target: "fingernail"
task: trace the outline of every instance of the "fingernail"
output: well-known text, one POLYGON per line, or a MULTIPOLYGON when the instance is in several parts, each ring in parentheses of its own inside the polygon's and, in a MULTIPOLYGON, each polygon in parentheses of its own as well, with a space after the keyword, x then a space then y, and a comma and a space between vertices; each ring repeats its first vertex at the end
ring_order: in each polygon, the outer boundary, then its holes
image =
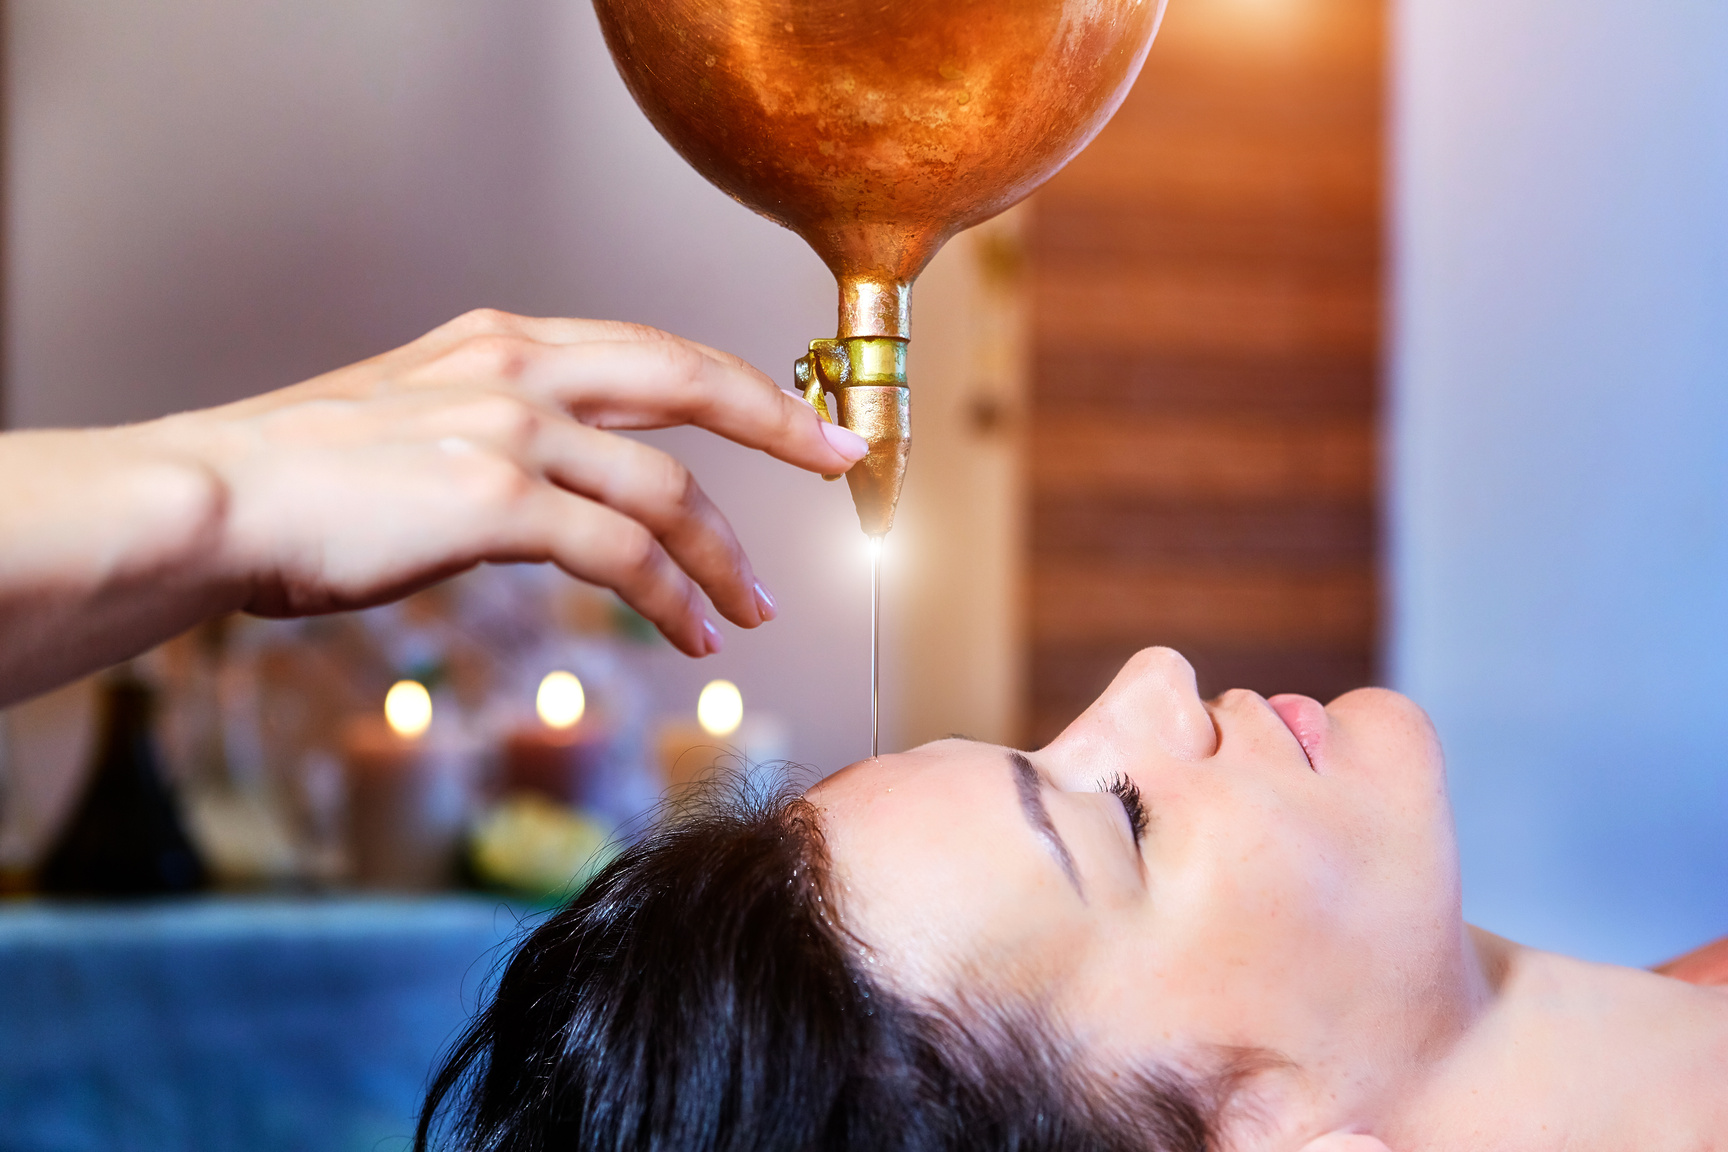
POLYGON ((719 630, 713 622, 704 617, 702 625, 707 641, 707 651, 710 655, 719 653, 724 645, 723 638, 719 630))
POLYGON ((869 451, 868 441, 845 427, 822 420, 821 425, 822 433, 832 448, 849 460, 855 461, 864 457, 869 451))
POLYGON ((761 583, 757 582, 754 586, 754 592, 760 615, 763 621, 771 621, 777 617, 777 605, 774 599, 761 583))

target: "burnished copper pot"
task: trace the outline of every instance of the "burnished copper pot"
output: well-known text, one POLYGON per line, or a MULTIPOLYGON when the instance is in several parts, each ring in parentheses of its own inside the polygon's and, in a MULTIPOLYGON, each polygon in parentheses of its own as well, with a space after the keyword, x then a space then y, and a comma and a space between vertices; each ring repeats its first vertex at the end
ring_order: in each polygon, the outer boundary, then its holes
MULTIPOLYGON (((908 339, 911 282, 948 237, 1013 205, 1054 173, 1101 129, 1136 77, 1161 18, 1165 0, 594 0, 607 43, 632 94, 657 129, 704 176, 745 205, 801 234, 840 281, 838 340, 803 361, 807 396, 832 391, 841 399, 842 420, 871 439, 872 456, 853 470, 852 487, 866 532, 884 533, 891 523, 909 444, 904 384, 845 367, 846 349, 908 339), (847 396, 847 387, 899 391, 899 396, 847 396)), ((905 362, 882 349, 871 360, 905 362)))

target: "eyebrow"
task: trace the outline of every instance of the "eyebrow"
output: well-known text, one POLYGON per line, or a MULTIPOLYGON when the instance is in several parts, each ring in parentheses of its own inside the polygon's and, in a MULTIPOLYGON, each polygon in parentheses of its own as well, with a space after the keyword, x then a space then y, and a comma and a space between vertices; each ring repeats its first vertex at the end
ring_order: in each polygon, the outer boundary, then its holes
POLYGON ((1085 894, 1071 853, 1055 828, 1042 798, 1042 779, 1026 757, 1018 751, 1010 751, 1008 755, 1022 811, 1035 833, 1060 866, 1084 902, 1085 894))

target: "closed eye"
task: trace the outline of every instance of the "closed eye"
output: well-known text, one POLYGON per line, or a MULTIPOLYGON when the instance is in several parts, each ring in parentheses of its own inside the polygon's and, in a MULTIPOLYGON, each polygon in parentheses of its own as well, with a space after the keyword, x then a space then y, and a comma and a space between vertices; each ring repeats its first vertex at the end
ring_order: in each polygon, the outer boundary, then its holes
POLYGON ((1110 778, 1099 782, 1098 791, 1114 794, 1120 801, 1128 818, 1134 842, 1138 847, 1147 829, 1148 817, 1140 790, 1136 784, 1125 775, 1120 773, 1110 778))

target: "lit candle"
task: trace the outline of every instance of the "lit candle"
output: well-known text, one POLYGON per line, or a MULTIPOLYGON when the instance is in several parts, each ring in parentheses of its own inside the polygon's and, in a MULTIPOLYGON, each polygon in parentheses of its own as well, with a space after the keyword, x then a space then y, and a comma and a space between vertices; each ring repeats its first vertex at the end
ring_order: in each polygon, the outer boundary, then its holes
POLYGON ((597 776, 601 773, 610 744, 608 727, 589 717, 585 690, 575 674, 559 669, 548 674, 540 681, 535 698, 536 721, 520 725, 507 736, 504 753, 504 787, 506 792, 538 794, 574 807, 591 800, 597 776))
POLYGON ((722 738, 729 736, 738 729, 743 719, 743 705, 741 693, 731 681, 716 679, 703 688, 698 698, 697 713, 698 721, 702 729, 711 736, 722 738))
POLYGON ((582 718, 586 710, 586 695, 580 680, 570 672, 560 670, 548 673, 542 680, 536 693, 536 712, 543 723, 551 729, 563 731, 574 727, 582 718))
POLYGON ((348 847, 354 880, 365 887, 423 890, 450 884, 460 842, 470 810, 479 750, 449 725, 434 726, 435 712, 432 696, 421 683, 405 679, 390 687, 381 712, 352 718, 344 728, 342 741, 348 796, 348 847))
POLYGON ((680 717, 661 724, 657 744, 665 784, 677 790, 698 780, 728 755, 743 758, 737 766, 752 774, 762 763, 782 760, 786 755, 786 729, 777 717, 763 713, 746 714, 740 689, 731 681, 715 680, 706 685, 698 696, 695 723, 680 717))
POLYGON ((430 692, 418 681, 402 680, 393 685, 385 696, 385 716, 388 727, 400 737, 411 740, 422 736, 430 726, 433 716, 433 708, 430 692))

